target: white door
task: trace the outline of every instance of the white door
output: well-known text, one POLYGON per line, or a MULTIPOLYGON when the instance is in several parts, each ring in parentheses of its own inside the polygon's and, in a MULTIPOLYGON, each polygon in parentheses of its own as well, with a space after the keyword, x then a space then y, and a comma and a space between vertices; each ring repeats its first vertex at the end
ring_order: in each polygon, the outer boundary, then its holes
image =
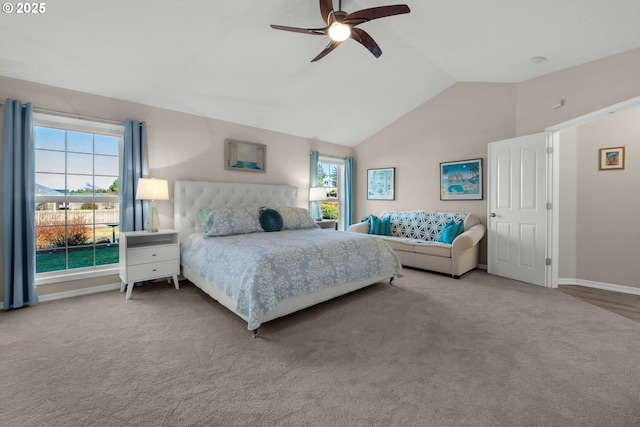
POLYGON ((547 176, 548 166, 546 134, 540 133, 491 143, 489 144, 488 161, 488 269, 489 273, 543 286, 547 286, 547 270, 550 263, 547 259, 547 231, 550 214, 547 195, 547 176))

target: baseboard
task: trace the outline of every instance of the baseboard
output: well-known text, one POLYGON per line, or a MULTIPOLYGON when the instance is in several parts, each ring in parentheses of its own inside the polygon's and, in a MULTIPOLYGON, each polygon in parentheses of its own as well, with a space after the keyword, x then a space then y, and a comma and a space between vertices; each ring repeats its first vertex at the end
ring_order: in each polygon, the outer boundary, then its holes
POLYGON ((559 278, 558 283, 559 286, 568 285, 574 285, 593 288, 601 289, 610 291, 623 293, 636 295, 640 295, 640 288, 634 287, 600 282, 592 281, 581 279, 559 278))
POLYGON ((487 270, 488 268, 486 264, 478 264, 477 267, 478 269, 487 270))
POLYGON ((51 301, 61 299, 74 297, 78 296, 91 294, 120 289, 121 283, 117 283, 109 284, 78 289, 75 290, 65 291, 38 296, 38 301, 41 302, 51 301))

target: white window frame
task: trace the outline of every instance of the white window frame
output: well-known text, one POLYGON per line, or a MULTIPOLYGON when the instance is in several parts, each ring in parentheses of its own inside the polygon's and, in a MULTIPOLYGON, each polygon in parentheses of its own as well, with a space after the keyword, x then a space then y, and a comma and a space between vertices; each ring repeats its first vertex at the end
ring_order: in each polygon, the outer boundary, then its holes
MULTIPOLYGON (((321 153, 318 157, 318 163, 330 164, 338 166, 337 175, 337 185, 338 197, 337 201, 338 205, 338 230, 343 230, 345 222, 344 215, 344 171, 345 163, 344 159, 328 156, 323 156, 321 153)), ((324 187, 327 188, 334 188, 332 187, 324 187)))
MULTIPOLYGON (((57 114, 53 112, 41 112, 33 111, 34 127, 42 127, 62 129, 69 131, 74 131, 111 136, 119 138, 119 165, 118 180, 122 183, 122 161, 124 130, 124 123, 82 117, 70 116, 63 114, 57 114)), ((109 264, 105 265, 61 270, 36 274, 36 286, 73 280, 79 280, 116 274, 119 270, 119 264, 109 264)), ((77 203, 86 201, 92 203, 108 203, 113 202, 113 197, 103 196, 93 196, 85 198, 78 196, 35 196, 35 202, 56 202, 60 201, 77 203)))

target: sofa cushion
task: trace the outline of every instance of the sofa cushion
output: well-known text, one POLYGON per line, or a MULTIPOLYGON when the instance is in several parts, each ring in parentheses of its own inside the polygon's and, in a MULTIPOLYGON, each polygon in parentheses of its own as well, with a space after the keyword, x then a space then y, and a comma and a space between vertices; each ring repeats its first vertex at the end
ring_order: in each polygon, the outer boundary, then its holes
POLYGON ((448 244, 437 242, 420 242, 414 246, 414 252, 421 254, 436 256, 442 257, 451 258, 452 246, 448 244))
POLYGON ((423 240, 407 238, 390 237, 381 236, 394 251, 413 252, 428 255, 451 258, 451 245, 438 242, 428 242, 423 240))

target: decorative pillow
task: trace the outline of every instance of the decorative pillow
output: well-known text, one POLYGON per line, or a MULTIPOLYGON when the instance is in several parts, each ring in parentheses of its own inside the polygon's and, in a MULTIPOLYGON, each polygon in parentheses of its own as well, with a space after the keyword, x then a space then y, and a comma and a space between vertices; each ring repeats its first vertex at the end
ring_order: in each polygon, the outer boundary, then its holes
POLYGON ((268 208, 261 211, 259 219, 261 225, 265 232, 281 231, 283 227, 283 219, 279 212, 273 209, 268 208))
POLYGON ((211 210, 210 208, 203 208, 198 211, 198 218, 201 230, 203 234, 205 234, 209 231, 209 227, 206 223, 206 219, 209 214, 210 214, 211 210))
POLYGON ((358 222, 365 222, 369 224, 371 223, 371 221, 370 216, 372 215, 370 215, 365 217, 360 218, 360 221, 358 222))
POLYGON ((286 230, 300 229, 319 228, 315 221, 311 216, 308 209, 297 207, 277 207, 279 208, 273 208, 279 212, 283 219, 283 229, 286 230))
POLYGON ((231 207, 212 210, 207 217, 202 226, 203 230, 207 229, 206 236, 221 236, 259 232, 263 231, 259 221, 259 216, 260 212, 258 207, 237 208, 231 207))
POLYGON ((464 221, 457 222, 449 221, 445 226, 439 237, 438 241, 444 243, 451 244, 456 237, 461 234, 464 230, 464 221))
POLYGON ((378 217, 374 215, 370 215, 369 218, 370 227, 369 234, 389 236, 391 227, 390 217, 386 216, 382 218, 378 218, 378 217))

